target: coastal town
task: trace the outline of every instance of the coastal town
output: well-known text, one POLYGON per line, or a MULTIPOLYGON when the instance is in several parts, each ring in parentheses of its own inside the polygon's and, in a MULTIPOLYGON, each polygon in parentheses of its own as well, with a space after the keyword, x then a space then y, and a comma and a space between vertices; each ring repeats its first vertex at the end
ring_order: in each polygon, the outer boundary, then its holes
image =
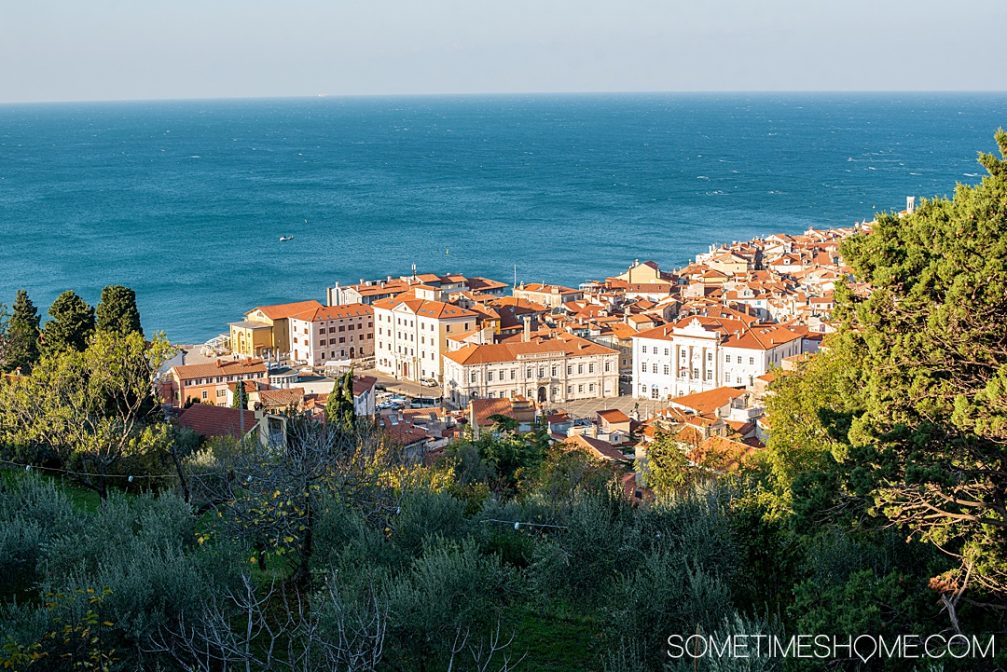
POLYGON ((570 287, 536 282, 507 283, 488 278, 417 271, 325 288, 325 303, 312 299, 250 307, 225 333, 201 346, 184 346, 164 368, 159 390, 163 402, 177 413, 177 422, 203 436, 259 437, 263 442, 282 440, 284 417, 294 411, 324 421, 326 403, 339 377, 351 372, 356 415, 369 416, 413 457, 432 461, 456 438, 492 430, 505 417, 521 428, 544 427, 553 441, 572 450, 580 450, 623 470, 626 490, 640 498, 646 490, 647 445, 657 437, 671 437, 693 465, 716 464, 718 470, 733 470, 764 446, 770 430, 763 411, 773 383, 818 351, 831 326, 836 284, 853 280, 838 251, 844 238, 870 229, 869 223, 844 228, 816 229, 712 246, 683 268, 664 270, 654 261, 635 260, 623 272, 570 287))

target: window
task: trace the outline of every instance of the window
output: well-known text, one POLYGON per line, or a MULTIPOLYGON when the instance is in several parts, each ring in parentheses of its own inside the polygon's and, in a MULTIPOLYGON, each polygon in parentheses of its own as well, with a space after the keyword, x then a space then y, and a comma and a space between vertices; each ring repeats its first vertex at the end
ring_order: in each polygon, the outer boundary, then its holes
POLYGON ((611 363, 606 361, 604 367, 604 371, 606 372, 610 372, 611 364, 611 363))
POLYGON ((729 355, 725 355, 725 363, 730 363, 731 361, 731 356, 729 355))
POLYGON ((657 363, 653 363, 652 366, 652 373, 657 374, 658 372, 658 367, 657 363))
POLYGON ((750 357, 749 359, 749 363, 750 365, 754 365, 755 364, 755 360, 754 357, 750 357))
POLYGON ((493 371, 487 371, 487 375, 486 376, 487 382, 492 382, 493 380, 493 371))
POLYGON ((584 370, 584 368, 583 364, 578 364, 578 374, 583 374, 584 370))
POLYGON ((666 376, 670 374, 670 366, 668 365, 664 365, 663 370, 663 374, 666 375, 666 376))
POLYGON ((708 352, 706 358, 708 362, 713 360, 713 356, 712 352, 708 352))
POLYGON ((647 352, 647 347, 648 346, 644 345, 641 347, 642 353, 646 354, 647 352))
POLYGON ((646 373, 647 371, 647 366, 646 362, 642 362, 644 363, 641 363, 641 371, 642 373, 646 373))

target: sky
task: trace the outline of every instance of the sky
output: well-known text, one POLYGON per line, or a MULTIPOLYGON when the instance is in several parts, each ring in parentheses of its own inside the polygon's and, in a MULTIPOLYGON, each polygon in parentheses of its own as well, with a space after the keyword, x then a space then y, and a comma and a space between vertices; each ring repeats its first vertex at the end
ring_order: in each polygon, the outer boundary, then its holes
POLYGON ((361 95, 644 91, 1007 90, 1007 42, 999 33, 1007 22, 1007 0, 527 0, 0 0, 0 102, 361 95))

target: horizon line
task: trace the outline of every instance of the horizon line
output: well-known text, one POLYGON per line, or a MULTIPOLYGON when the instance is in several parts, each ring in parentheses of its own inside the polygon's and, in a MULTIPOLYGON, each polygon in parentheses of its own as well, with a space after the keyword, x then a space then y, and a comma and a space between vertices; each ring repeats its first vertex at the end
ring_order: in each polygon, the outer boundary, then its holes
POLYGON ((49 99, 0 101, 0 107, 9 106, 92 104, 164 103, 179 102, 218 102, 365 99, 404 98, 467 98, 490 97, 553 97, 654 95, 713 96, 754 95, 808 96, 819 95, 964 95, 973 94, 997 95, 1007 94, 1007 89, 750 89, 703 89, 683 90, 597 90, 575 91, 533 91, 440 92, 408 93, 324 93, 288 95, 260 95, 205 97, 182 97, 49 99))

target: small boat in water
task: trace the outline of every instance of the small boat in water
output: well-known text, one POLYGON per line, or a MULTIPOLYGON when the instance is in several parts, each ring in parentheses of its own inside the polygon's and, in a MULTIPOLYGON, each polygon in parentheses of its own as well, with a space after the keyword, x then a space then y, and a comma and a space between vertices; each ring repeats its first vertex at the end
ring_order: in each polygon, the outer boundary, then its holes
POLYGON ((293 235, 286 236, 288 235, 281 235, 279 238, 279 242, 286 242, 294 239, 293 235))

